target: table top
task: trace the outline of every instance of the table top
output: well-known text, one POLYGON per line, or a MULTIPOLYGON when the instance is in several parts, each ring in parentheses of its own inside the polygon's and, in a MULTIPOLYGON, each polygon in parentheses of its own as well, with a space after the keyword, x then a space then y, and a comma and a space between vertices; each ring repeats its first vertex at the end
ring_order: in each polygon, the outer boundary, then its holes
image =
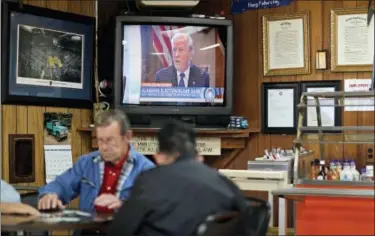
POLYGON ((43 213, 38 217, 27 215, 1 214, 1 231, 42 231, 63 230, 67 230, 98 229, 105 228, 112 219, 112 215, 106 214, 87 213, 76 210, 65 210, 60 212, 48 213, 43 213))
POLYGON ((369 198, 374 198, 375 193, 374 190, 360 189, 335 189, 323 188, 325 189, 319 188, 297 188, 293 187, 295 188, 288 188, 276 190, 272 191, 272 194, 278 196, 317 196, 338 197, 348 197, 369 198))

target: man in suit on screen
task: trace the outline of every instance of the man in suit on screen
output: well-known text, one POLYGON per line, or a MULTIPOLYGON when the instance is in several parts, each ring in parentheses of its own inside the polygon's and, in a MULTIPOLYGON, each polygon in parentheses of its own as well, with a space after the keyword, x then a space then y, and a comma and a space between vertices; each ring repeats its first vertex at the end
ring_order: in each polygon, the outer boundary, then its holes
POLYGON ((173 55, 173 65, 162 69, 157 72, 155 77, 155 81, 161 83, 172 83, 172 86, 177 87, 209 87, 209 74, 191 63, 194 52, 193 45, 193 41, 190 35, 183 33, 178 33, 173 36, 171 40, 173 55))

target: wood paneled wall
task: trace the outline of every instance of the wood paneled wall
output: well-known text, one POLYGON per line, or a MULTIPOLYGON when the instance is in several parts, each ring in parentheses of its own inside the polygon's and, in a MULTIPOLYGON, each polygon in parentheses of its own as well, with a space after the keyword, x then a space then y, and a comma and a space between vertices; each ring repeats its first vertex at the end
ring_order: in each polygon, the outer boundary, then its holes
MULTIPOLYGON (((371 72, 345 73, 334 73, 329 70, 315 70, 315 54, 318 49, 326 49, 330 51, 330 13, 331 9, 340 8, 346 8, 367 7, 368 0, 348 0, 322 1, 293 0, 289 6, 268 9, 250 10, 240 14, 232 16, 234 23, 235 35, 234 40, 235 44, 234 48, 235 50, 234 55, 235 59, 234 66, 234 113, 237 115, 247 116, 249 122, 249 126, 253 128, 260 128, 262 123, 261 118, 261 83, 266 82, 309 81, 339 80, 352 79, 371 78, 371 72), (311 62, 312 73, 307 75, 289 76, 279 76, 269 77, 263 76, 262 28, 262 17, 267 14, 275 14, 294 13, 306 10, 310 12, 310 28, 311 62)), ((241 169, 246 168, 247 161, 257 156, 262 155, 265 149, 280 147, 287 148, 292 148, 292 141, 297 136, 293 135, 272 135, 260 133, 249 141, 248 149, 235 160, 230 168, 241 169)), ((332 159, 338 159, 349 158, 357 160, 357 168, 363 167, 366 162, 373 162, 374 158, 368 158, 368 148, 374 149, 374 144, 364 145, 350 145, 325 145, 325 158, 329 160, 332 159)), ((374 111, 368 112, 343 112, 343 126, 374 126, 374 111)), ((309 145, 308 148, 313 150, 318 158, 319 155, 319 145, 309 145)), ((230 1, 226 1, 227 10, 230 5, 230 1)))
MULTIPOLYGON (((34 183, 20 184, 16 184, 22 186, 41 186, 45 184, 44 153, 44 137, 43 116, 44 112, 72 113, 72 124, 71 139, 73 162, 81 155, 90 151, 90 139, 87 134, 79 133, 76 129, 80 127, 87 126, 92 122, 92 110, 88 109, 80 109, 62 108, 35 106, 9 105, 2 105, 2 167, 2 179, 9 181, 9 142, 8 140, 9 134, 35 134, 35 153, 36 179, 34 183)), ((24 3, 36 6, 48 8, 57 10, 90 16, 95 16, 95 1, 65 0, 25 0, 24 3)))
MULTIPOLYGON (((315 81, 371 78, 371 73, 367 72, 355 73, 334 73, 329 70, 315 70, 315 54, 317 50, 322 49, 330 50, 330 10, 336 8, 346 8, 367 7, 368 0, 336 0, 332 1, 326 0, 293 0, 289 6, 267 9, 251 10, 235 15, 229 15, 231 0, 222 0, 222 7, 228 18, 233 19, 234 31, 234 115, 247 116, 250 128, 261 128, 262 123, 261 114, 261 83, 266 82, 315 81), (294 13, 306 10, 310 12, 310 28, 311 62, 312 73, 308 75, 267 77, 263 75, 262 28, 262 17, 267 14, 275 14, 294 13)), ((247 149, 234 160, 227 168, 238 169, 247 169, 247 160, 252 160, 256 157, 263 155, 264 150, 278 147, 289 148, 293 146, 292 142, 296 135, 272 135, 260 133, 251 137, 247 145, 247 149)), ((346 145, 325 145, 325 159, 340 159, 349 158, 356 159, 358 169, 363 167, 366 162, 374 162, 374 158, 368 158, 368 148, 374 149, 374 144, 362 145, 350 144, 346 145)), ((374 111, 369 112, 343 112, 343 126, 374 126, 374 111)), ((247 192, 248 195, 267 199, 267 192, 247 192)), ((319 156, 319 146, 314 144, 305 147, 314 150, 314 155, 319 156)), ((293 215, 288 215, 288 226, 293 228, 293 215)), ((273 224, 277 225, 277 216, 275 216, 273 224)), ((289 202, 289 213, 293 213, 289 202)), ((276 208, 277 203, 273 202, 276 208)))

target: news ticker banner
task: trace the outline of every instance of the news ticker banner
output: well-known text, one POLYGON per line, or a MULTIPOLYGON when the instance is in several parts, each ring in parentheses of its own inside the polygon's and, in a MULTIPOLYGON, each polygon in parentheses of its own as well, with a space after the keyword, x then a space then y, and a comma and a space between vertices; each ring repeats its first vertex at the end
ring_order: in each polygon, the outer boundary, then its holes
MULTIPOLYGON (((135 150, 142 154, 147 155, 152 155, 156 153, 157 153, 158 147, 158 141, 156 137, 152 136, 134 136, 132 139, 131 143, 135 150)), ((212 137, 197 137, 196 141, 197 145, 197 149, 200 155, 221 155, 221 142, 220 138, 212 137)))
POLYGON ((232 0, 232 13, 241 13, 247 10, 252 9, 272 8, 289 5, 292 0, 232 0))
POLYGON ((140 96, 140 102, 190 102, 213 103, 223 103, 224 88, 200 87, 169 87, 147 86, 142 86, 140 96))

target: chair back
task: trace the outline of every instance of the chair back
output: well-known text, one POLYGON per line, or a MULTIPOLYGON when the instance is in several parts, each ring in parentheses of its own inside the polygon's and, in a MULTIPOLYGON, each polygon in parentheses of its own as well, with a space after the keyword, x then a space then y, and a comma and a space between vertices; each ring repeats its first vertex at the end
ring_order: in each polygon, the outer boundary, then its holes
POLYGON ((214 236, 231 236, 236 235, 237 227, 240 221, 239 214, 238 212, 227 212, 218 214, 212 215, 210 215, 206 218, 204 222, 199 225, 197 229, 197 235, 214 236))
POLYGON ((269 223, 271 215, 271 210, 269 202, 258 198, 252 197, 247 197, 248 207, 246 218, 246 227, 251 229, 254 234, 254 235, 263 236, 267 235, 269 223))

